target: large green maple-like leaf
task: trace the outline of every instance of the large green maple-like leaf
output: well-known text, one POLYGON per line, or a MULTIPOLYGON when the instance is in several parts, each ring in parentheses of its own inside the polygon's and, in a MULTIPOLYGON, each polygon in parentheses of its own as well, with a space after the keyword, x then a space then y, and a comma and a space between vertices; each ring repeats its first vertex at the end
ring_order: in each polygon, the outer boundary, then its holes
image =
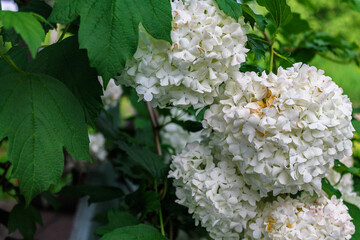
POLYGON ((60 178, 62 173, 64 164, 63 147, 75 158, 79 160, 84 159, 91 161, 89 153, 89 143, 87 129, 84 118, 83 110, 77 100, 63 83, 49 76, 40 74, 11 74, 0 77, 0 139, 7 137, 9 142, 8 157, 14 166, 13 173, 13 177, 19 178, 19 185, 21 193, 25 196, 27 203, 36 195, 46 190, 60 178))
POLYGON ((24 41, 26 42, 33 57, 35 57, 37 50, 40 46, 45 37, 45 32, 40 22, 42 18, 41 16, 34 13, 22 12, 0 11, 0 23, 6 28, 4 29, 9 29, 13 28, 16 32, 16 33, 20 34, 24 41))
POLYGON ((258 4, 265 7, 269 12, 277 27, 282 26, 286 24, 291 20, 292 16, 291 10, 289 6, 286 1, 287 0, 257 0, 258 4))
POLYGON ((80 12, 80 20, 79 39, 80 47, 88 50, 88 56, 90 60, 91 66, 96 67, 101 76, 102 74, 104 81, 105 88, 110 78, 115 76, 117 72, 123 69, 127 59, 131 58, 137 49, 138 39, 139 23, 142 23, 145 28, 153 37, 171 42, 170 31, 171 33, 171 22, 172 18, 170 1, 158 0, 89 0, 86 4, 82 4, 82 8, 80 12))
POLYGON ((73 21, 79 16, 79 13, 82 7, 82 4, 86 1, 82 0, 56 0, 54 5, 53 10, 49 18, 50 23, 51 22, 55 22, 63 24, 71 23, 73 21))
POLYGON ((128 226, 119 228, 115 230, 104 235, 100 240, 166 240, 167 238, 161 235, 161 233, 155 228, 151 226, 143 224, 138 224, 140 225, 128 226))
POLYGON ((89 124, 94 125, 94 120, 98 115, 101 110, 102 106, 101 96, 103 93, 101 84, 99 83, 97 73, 95 69, 89 66, 86 50, 79 50, 78 42, 76 37, 69 37, 58 43, 52 44, 51 46, 47 47, 40 52, 35 60, 30 63, 28 71, 32 72, 43 73, 52 76, 61 81, 69 88, 82 106, 85 114, 86 119, 89 124))

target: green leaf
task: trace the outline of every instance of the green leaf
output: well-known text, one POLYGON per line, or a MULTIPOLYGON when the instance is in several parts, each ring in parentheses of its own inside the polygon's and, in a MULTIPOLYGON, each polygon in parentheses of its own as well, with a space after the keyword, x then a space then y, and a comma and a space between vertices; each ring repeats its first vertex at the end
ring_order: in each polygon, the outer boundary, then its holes
POLYGON ((311 30, 309 23, 305 20, 301 19, 301 17, 299 13, 293 13, 290 21, 281 28, 285 31, 285 32, 284 36, 288 38, 290 34, 297 34, 311 30))
POLYGON ((230 16, 236 20, 237 21, 242 14, 242 9, 241 4, 238 3, 234 0, 215 0, 217 3, 220 9, 226 14, 230 16))
POLYGON ((143 224, 139 224, 139 225, 123 227, 110 232, 103 236, 100 240, 167 240, 167 238, 161 235, 161 233, 155 228, 151 226, 143 224))
POLYGON ((8 157, 14 166, 13 173, 13 177, 19 178, 19 184, 21 192, 25 196, 27 203, 36 195, 48 189, 50 185, 56 183, 62 174, 64 164, 63 147, 76 159, 92 161, 89 152, 89 143, 87 130, 82 109, 76 98, 72 94, 63 83, 47 75, 35 74, 11 74, 0 77, 0 140, 8 136, 9 142, 8 157))
POLYGON ((252 27, 254 28, 255 22, 262 32, 263 31, 265 30, 266 23, 266 19, 264 16, 256 14, 254 12, 247 4, 243 4, 241 5, 242 9, 244 18, 245 18, 245 22, 249 22, 252 27))
POLYGON ((139 223, 138 219, 128 212, 123 211, 118 209, 110 209, 107 214, 108 224, 100 227, 95 230, 95 234, 101 236, 118 228, 123 227, 140 224, 139 223))
POLYGON ((322 181, 322 188, 323 190, 328 196, 330 198, 334 195, 339 199, 340 199, 342 195, 341 192, 333 187, 327 178, 323 178, 322 181))
POLYGON ((139 23, 141 22, 147 31, 154 37, 159 39, 163 39, 171 43, 171 39, 170 35, 172 18, 170 1, 158 0, 109 0, 105 1, 89 0, 88 4, 84 4, 80 14, 81 18, 79 36, 80 47, 88 50, 88 55, 90 60, 91 66, 96 67, 100 75, 103 76, 104 84, 106 88, 109 79, 115 76, 118 72, 124 68, 127 59, 131 58, 137 49, 138 39, 139 23))
POLYGON ((94 125, 94 120, 98 115, 102 107, 101 95, 103 94, 102 88, 99 82, 96 70, 90 67, 86 52, 85 50, 79 50, 77 39, 76 37, 69 37, 62 41, 45 48, 40 52, 35 60, 31 62, 28 71, 32 72, 43 73, 55 77, 64 83, 79 101, 84 111, 87 123, 94 125))
POLYGON ((49 21, 63 24, 67 24, 73 22, 79 15, 83 5, 83 4, 87 2, 83 0, 56 0, 53 9, 49 18, 49 21))
POLYGON ((172 122, 180 126, 185 130, 189 131, 190 132, 197 132, 203 129, 202 123, 201 122, 193 121, 190 120, 184 121, 173 119, 172 122))
POLYGON ((286 0, 257 0, 258 4, 265 7, 269 12, 271 16, 277 27, 282 26, 288 23, 290 20, 292 16, 291 10, 289 6, 287 5, 286 0))
POLYGON ((136 191, 126 196, 125 200, 126 204, 130 207, 133 213, 136 214, 141 213, 142 217, 144 217, 149 213, 155 212, 155 211, 159 210, 161 206, 159 194, 153 191, 146 191, 145 186, 140 186, 136 191))
POLYGON ((78 185, 74 186, 69 186, 62 189, 59 194, 65 196, 72 198, 80 198, 85 196, 89 196, 88 204, 99 202, 102 202, 111 200, 122 197, 124 194, 122 190, 120 188, 108 186, 103 186, 83 185, 78 185))
MULTIPOLYGON (((27 66, 29 61, 29 57, 27 47, 23 46, 14 46, 5 54, 11 57, 11 58, 14 62, 19 68, 24 70, 27 66)), ((6 63, 1 57, 0 60, 0 76, 4 76, 4 75, 13 73, 17 73, 17 71, 6 63)))
POLYGON ((35 58, 37 51, 45 37, 45 32, 39 20, 34 13, 22 12, 0 11, 0 21, 7 30, 13 28, 19 34, 20 34, 23 39, 27 44, 32 55, 35 58))
POLYGON ((266 41, 253 34, 248 34, 248 43, 251 49, 255 56, 254 59, 255 61, 264 57, 269 47, 269 45, 265 43, 266 41))
POLYGON ((208 106, 207 106, 200 110, 201 111, 195 110, 191 105, 191 107, 185 110, 188 113, 194 116, 195 116, 196 120, 198 121, 202 121, 204 118, 205 111, 210 107, 208 106))
POLYGON ((135 163, 140 167, 153 178, 156 179, 161 179, 165 177, 166 173, 167 167, 163 162, 162 158, 158 155, 145 148, 141 148, 140 146, 136 145, 129 146, 129 145, 124 142, 118 142, 118 144, 119 148, 126 152, 133 161, 135 163))
POLYGON ((344 164, 338 160, 335 160, 333 168, 334 170, 342 175, 350 173, 351 174, 360 177, 360 168, 352 167, 348 167, 344 164))
POLYGON ((356 206, 348 202, 344 201, 344 204, 348 207, 350 216, 353 218, 352 222, 354 223, 355 227, 355 232, 351 239, 355 240, 360 239, 360 209, 356 206))
POLYGON ((42 224, 42 221, 40 213, 32 206, 27 206, 29 207, 25 208, 25 205, 19 203, 13 208, 9 215, 8 227, 9 233, 13 232, 17 229, 18 229, 24 238, 28 240, 29 239, 33 239, 36 229, 36 223, 42 224))
POLYGON ((260 67, 256 65, 252 64, 250 64, 242 63, 240 69, 241 72, 253 71, 254 72, 258 73, 258 74, 263 72, 265 70, 260 67))

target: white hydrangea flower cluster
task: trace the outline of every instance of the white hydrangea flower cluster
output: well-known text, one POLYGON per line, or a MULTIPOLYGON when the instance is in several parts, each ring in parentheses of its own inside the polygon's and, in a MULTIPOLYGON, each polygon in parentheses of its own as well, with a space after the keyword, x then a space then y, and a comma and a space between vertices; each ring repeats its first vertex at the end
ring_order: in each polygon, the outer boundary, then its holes
POLYGON ((174 184, 176 187, 177 202, 189 208, 189 213, 192 213, 197 225, 201 223, 202 226, 206 228, 212 238, 216 240, 229 239, 240 239, 240 235, 244 230, 248 221, 255 217, 257 209, 256 203, 260 200, 260 195, 248 187, 231 159, 223 155, 217 154, 219 151, 207 143, 200 144, 196 142, 187 146, 182 153, 174 157, 171 166, 169 177, 174 178, 174 184))
POLYGON ((171 122, 173 118, 174 119, 184 121, 192 120, 190 121, 196 121, 195 117, 187 113, 180 109, 173 108, 169 111, 171 112, 171 117, 169 116, 166 117, 160 116, 159 121, 161 126, 165 126, 160 130, 161 142, 165 144, 172 146, 175 150, 174 154, 180 153, 185 147, 189 143, 197 141, 201 141, 201 131, 197 132, 189 132, 185 130, 179 125, 171 122))
MULTIPOLYGON (((341 178, 341 174, 330 168, 330 170, 326 177, 332 185, 342 193, 342 195, 353 196, 357 195, 354 191, 354 182, 350 173, 346 174, 341 178)), ((351 157, 345 157, 340 161, 348 167, 352 167, 353 165, 353 158, 351 157)))
POLYGON ((289 197, 283 198, 279 196, 276 201, 263 204, 259 209, 258 214, 245 230, 245 236, 244 240, 314 240, 349 240, 355 232, 355 227, 351 220, 352 219, 348 212, 347 206, 343 203, 342 199, 338 199, 334 196, 330 199, 324 196, 315 199, 305 192, 295 200, 289 197))
MULTIPOLYGON (((109 109, 117 106, 117 105, 122 94, 122 90, 121 86, 116 85, 114 79, 110 79, 110 80, 107 86, 106 90, 103 91, 103 96, 101 97, 104 105, 105 109, 109 109)), ((102 86, 103 86, 103 81, 101 77, 99 77, 99 81, 102 86)))
POLYGON ((196 109, 201 108, 212 103, 214 98, 217 94, 218 87, 229 78, 228 73, 239 69, 241 63, 245 62, 246 54, 249 50, 244 47, 247 41, 245 23, 241 17, 238 22, 221 11, 214 0, 175 0, 171 1, 173 21, 171 34, 172 45, 164 40, 154 39, 140 24, 138 49, 132 59, 128 60, 125 69, 120 76, 121 82, 135 88, 140 98, 151 102, 153 106, 164 107, 168 105, 187 107, 192 106, 196 109))
POLYGON ((298 63, 287 69, 279 68, 277 75, 264 73, 260 76, 253 72, 242 73, 238 72, 233 74, 231 80, 227 81, 222 97, 218 104, 214 104, 206 111, 203 126, 223 134, 224 152, 230 153, 247 182, 256 190, 260 190, 261 196, 266 196, 268 192, 273 191, 274 195, 281 193, 295 193, 300 190, 321 192, 321 180, 327 173, 330 165, 336 159, 351 155, 353 128, 351 121, 352 105, 347 96, 343 95, 343 91, 322 71, 304 64, 298 63))

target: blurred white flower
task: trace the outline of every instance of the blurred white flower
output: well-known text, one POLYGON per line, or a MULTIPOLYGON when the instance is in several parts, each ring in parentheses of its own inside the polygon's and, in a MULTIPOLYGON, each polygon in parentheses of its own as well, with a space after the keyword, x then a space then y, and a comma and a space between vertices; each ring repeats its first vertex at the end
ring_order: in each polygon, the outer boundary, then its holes
POLYGON ((279 68, 277 75, 264 73, 260 76, 253 72, 242 73, 236 72, 231 75, 231 80, 226 82, 224 91, 218 104, 212 105, 205 113, 203 125, 223 134, 223 141, 224 151, 232 154, 233 158, 247 182, 256 190, 260 190, 261 196, 266 196, 268 192, 273 191, 274 195, 281 193, 295 193, 300 190, 321 192, 321 180, 327 173, 330 165, 336 159, 351 155, 353 128, 351 121, 352 105, 347 96, 343 95, 343 91, 329 77, 325 76, 323 71, 297 62, 293 67, 286 69, 279 68))
POLYGON ((93 134, 89 134, 90 146, 90 153, 97 159, 101 161, 103 161, 105 160, 107 156, 107 152, 105 148, 105 140, 106 142, 104 135, 100 133, 95 133, 93 134))
MULTIPOLYGON (((122 90, 121 86, 116 85, 114 79, 110 79, 110 80, 107 86, 106 90, 103 90, 103 96, 101 97, 104 105, 105 109, 116 107, 122 94, 122 90)), ((99 77, 99 81, 102 86, 103 86, 103 81, 101 77, 99 77)))
POLYGON ((248 221, 256 216, 256 203, 260 200, 260 196, 257 192, 250 189, 246 184, 242 176, 237 170, 233 161, 226 156, 221 155, 216 146, 212 146, 208 143, 200 144, 196 142, 188 145, 180 154, 174 156, 169 177, 174 178, 174 185, 176 189, 177 202, 189 208, 189 213, 193 214, 196 224, 200 223, 209 233, 212 238, 217 240, 228 239, 239 239, 248 221))
POLYGON ((163 144, 170 145, 175 150, 174 154, 180 153, 187 144, 197 141, 201 141, 201 131, 197 132, 189 132, 183 129, 182 127, 175 123, 171 123, 171 120, 174 119, 182 121, 186 121, 190 120, 192 121, 196 121, 195 117, 187 113, 180 109, 174 108, 170 109, 171 117, 169 116, 166 117, 160 116, 159 121, 161 126, 165 126, 160 130, 161 141, 163 144))
POLYGON ((220 10, 214 0, 171 0, 173 18, 171 35, 172 45, 165 41, 153 38, 140 24, 139 29, 139 39, 138 48, 133 58, 127 62, 125 69, 120 77, 120 81, 135 88, 140 98, 151 102, 153 106, 165 107, 170 104, 176 106, 201 108, 212 103, 218 87, 228 79, 227 71, 239 69, 241 63, 245 61, 247 50, 245 46, 247 39, 245 25, 242 17, 238 22, 220 10))
POLYGON ((355 233, 355 226, 351 221, 352 219, 348 212, 348 207, 344 204, 342 199, 338 199, 334 196, 330 199, 324 196, 315 199, 306 193, 302 193, 302 195, 296 199, 288 197, 284 199, 279 196, 276 201, 269 203, 262 204, 259 208, 257 217, 251 221, 245 231, 245 240, 316 240, 320 239, 325 240, 346 240, 351 239, 351 235, 355 233))

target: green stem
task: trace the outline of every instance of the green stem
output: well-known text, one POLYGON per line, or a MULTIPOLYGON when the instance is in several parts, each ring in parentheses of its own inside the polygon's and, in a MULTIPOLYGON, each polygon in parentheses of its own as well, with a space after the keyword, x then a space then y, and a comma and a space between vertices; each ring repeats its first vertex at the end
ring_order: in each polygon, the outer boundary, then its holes
POLYGON ((161 198, 162 201, 166 196, 168 187, 168 183, 167 179, 165 179, 164 184, 164 188, 161 198))
POLYGON ((270 50, 270 59, 269 68, 269 72, 270 74, 273 70, 274 55, 273 43, 272 45, 271 43, 270 50))
POLYGON ((161 234, 164 236, 166 236, 165 233, 164 225, 163 221, 162 210, 160 206, 159 213, 159 217, 161 230, 161 234))
POLYGON ((277 33, 278 31, 278 27, 275 32, 272 40, 270 44, 270 59, 269 68, 269 72, 270 74, 273 70, 274 60, 274 45, 276 38, 277 33))
POLYGON ((17 71, 23 74, 25 74, 25 72, 15 64, 15 63, 11 58, 11 57, 7 55, 0 52, 0 57, 10 66, 17 71))
MULTIPOLYGON (((165 234, 164 224, 163 220, 162 211, 161 205, 160 203, 160 207, 158 211, 160 225, 161 233, 163 236, 167 236, 165 234)), ((157 184, 158 184, 157 180, 155 178, 154 184, 154 188, 156 193, 158 193, 158 188, 157 184)))
POLYGON ((67 24, 60 37, 57 42, 59 42, 64 39, 65 35, 67 32, 70 26, 70 24, 67 24))
POLYGON ((293 62, 286 57, 280 54, 274 50, 273 49, 274 54, 279 57, 285 60, 291 64, 295 64, 293 62))

